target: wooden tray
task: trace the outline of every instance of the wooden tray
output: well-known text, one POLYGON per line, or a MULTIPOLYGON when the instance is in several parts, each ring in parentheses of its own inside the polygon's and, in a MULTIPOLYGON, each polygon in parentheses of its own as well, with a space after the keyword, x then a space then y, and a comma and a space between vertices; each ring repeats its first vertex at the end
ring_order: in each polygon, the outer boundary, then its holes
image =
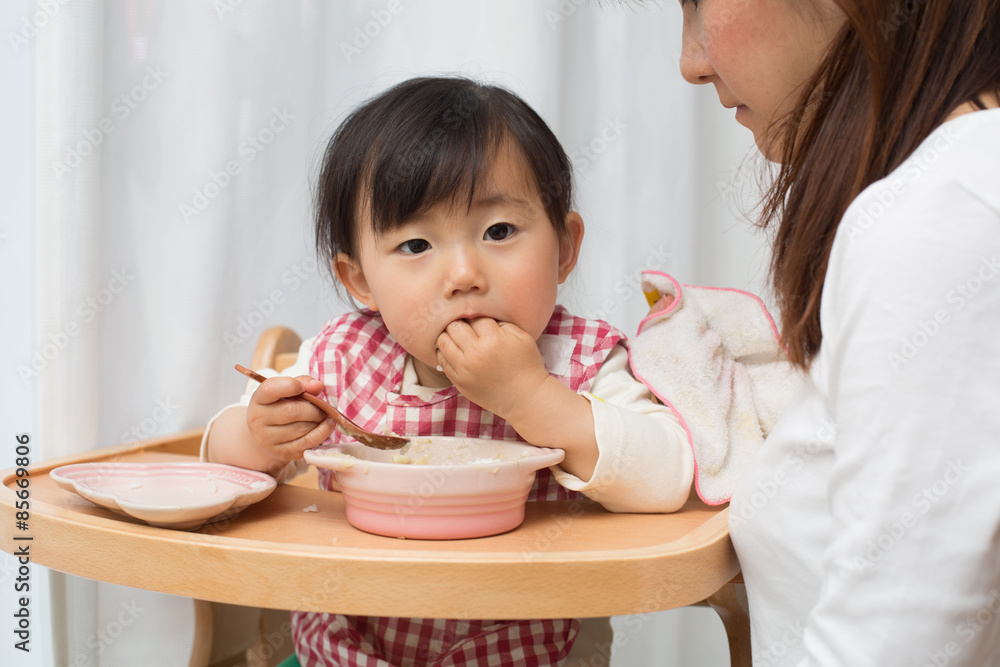
POLYGON ((43 462, 30 468, 30 514, 28 531, 16 531, 15 470, 0 472, 0 549, 12 554, 20 545, 29 544, 31 562, 86 578, 205 600, 260 607, 403 617, 498 618, 510 619, 591 617, 644 613, 701 602, 735 577, 739 567, 727 531, 728 509, 690 500, 682 511, 668 515, 612 514, 589 500, 529 503, 525 522, 515 531, 493 537, 455 541, 402 540, 366 534, 347 524, 341 494, 315 489, 315 474, 279 487, 265 500, 244 510, 238 517, 188 532, 151 527, 105 510, 54 484, 47 472, 68 463, 107 461, 197 461, 201 429, 140 443, 91 451, 79 456, 43 462), (315 503, 318 513, 302 511, 315 503))

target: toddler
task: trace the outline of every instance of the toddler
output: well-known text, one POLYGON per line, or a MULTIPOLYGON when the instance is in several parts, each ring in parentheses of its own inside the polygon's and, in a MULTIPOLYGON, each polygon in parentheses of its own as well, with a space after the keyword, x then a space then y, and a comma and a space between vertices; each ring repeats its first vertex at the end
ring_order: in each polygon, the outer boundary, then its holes
MULTIPOLYGON (((607 323, 579 318, 556 304, 557 290, 577 263, 584 231, 582 217, 571 209, 571 166, 563 148, 541 118, 520 98, 501 88, 458 78, 418 78, 401 83, 356 109, 334 134, 327 148, 319 183, 316 231, 318 247, 342 287, 362 308, 330 320, 318 335, 304 342, 294 368, 261 384, 243 406, 229 407, 214 419, 204 438, 203 459, 265 471, 284 481, 303 467, 302 451, 345 438, 314 405, 285 399, 306 391, 322 396, 364 428, 410 436, 448 435, 524 441, 565 451, 562 465, 539 472, 528 501, 568 499, 581 492, 615 512, 672 512, 686 503, 692 482, 693 460, 683 426, 629 371, 625 336, 607 323)), ((302 665, 558 665, 567 660, 581 623, 573 619, 521 621, 380 618, 292 612, 296 652, 302 665)), ((319 471, 320 485, 331 489, 331 472, 319 471)))

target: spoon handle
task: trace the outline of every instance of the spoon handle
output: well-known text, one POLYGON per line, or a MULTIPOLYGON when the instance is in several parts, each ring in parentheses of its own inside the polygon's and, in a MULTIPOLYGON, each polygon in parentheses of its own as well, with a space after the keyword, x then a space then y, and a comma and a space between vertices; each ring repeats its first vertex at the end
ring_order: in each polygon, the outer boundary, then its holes
MULTIPOLYGON (((409 439, 393 436, 376 434, 362 428, 344 415, 329 403, 307 392, 304 392, 295 397, 308 402, 318 407, 335 421, 339 429, 363 444, 377 449, 388 450, 397 450, 409 443, 409 439)), ((236 363, 235 369, 253 380, 262 383, 267 379, 263 376, 236 363)))

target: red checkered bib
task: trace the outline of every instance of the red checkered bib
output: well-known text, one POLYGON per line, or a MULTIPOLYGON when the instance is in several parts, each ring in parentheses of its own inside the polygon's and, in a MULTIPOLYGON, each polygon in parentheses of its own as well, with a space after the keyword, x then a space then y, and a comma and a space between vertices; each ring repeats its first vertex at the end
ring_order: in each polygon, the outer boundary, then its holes
MULTIPOLYGON (((291 614, 298 658, 305 667, 325 665, 381 667, 492 665, 557 665, 568 654, 580 625, 574 618, 520 621, 390 618, 295 612, 291 614)), ((425 398, 400 393, 407 354, 387 330, 379 314, 364 309, 330 320, 316 339, 310 361, 310 375, 325 382, 324 398, 361 426, 369 430, 411 436, 443 435, 511 440, 522 440, 508 423, 462 396, 454 386, 442 389, 425 398)), ((588 320, 571 315, 558 305, 538 342, 551 374, 576 392, 588 391, 601 365, 616 344, 625 340, 626 336, 605 322, 588 320)), ((539 471, 528 500, 563 500, 578 495, 557 484, 548 468, 539 471)), ((331 472, 319 470, 320 486, 331 489, 331 472)), ((335 431, 332 442, 348 439, 335 431)))

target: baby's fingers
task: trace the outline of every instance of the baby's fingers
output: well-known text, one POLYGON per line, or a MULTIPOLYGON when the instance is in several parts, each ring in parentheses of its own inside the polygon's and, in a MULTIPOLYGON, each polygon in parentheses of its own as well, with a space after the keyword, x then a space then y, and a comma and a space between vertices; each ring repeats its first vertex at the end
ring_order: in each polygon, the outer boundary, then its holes
POLYGON ((301 457, 301 453, 306 450, 318 447, 331 437, 336 427, 335 421, 328 418, 317 424, 310 422, 306 424, 311 427, 303 434, 295 440, 289 443, 298 453, 297 458, 301 457))
POLYGON ((271 446, 271 453, 284 462, 300 459, 304 451, 318 447, 331 436, 335 428, 334 422, 330 419, 325 419, 321 423, 309 422, 298 422, 278 427, 273 427, 270 437, 275 442, 271 446))
POLYGON ((469 322, 462 320, 458 320, 449 324, 442 333, 438 336, 438 346, 440 349, 442 342, 450 350, 454 352, 460 352, 476 342, 477 335, 469 322))
POLYGON ((301 384, 304 392, 307 392, 314 395, 320 394, 324 388, 324 383, 307 375, 304 375, 295 377, 301 384))
POLYGON ((454 371, 454 368, 446 353, 439 346, 436 352, 436 357, 439 370, 445 373, 450 379, 454 371))
MULTIPOLYGON (((282 399, 296 396, 304 392, 306 388, 300 378, 295 378, 279 376, 266 379, 254 392, 252 400, 262 404, 270 404, 278 402, 282 399)), ((302 376, 302 378, 311 379, 306 376, 302 376)))
MULTIPOLYGON (((255 393, 247 409, 247 422, 252 433, 259 434, 268 429, 289 427, 299 423, 316 425, 324 421, 327 417, 322 410, 301 398, 297 394, 289 398, 278 398, 271 402, 262 402, 260 397, 255 393)), ((300 437, 304 432, 303 428, 299 427, 300 432, 293 437, 300 437)), ((274 436, 267 436, 268 440, 275 441, 274 436)))
POLYGON ((668 309, 674 301, 673 295, 667 294, 653 304, 649 310, 649 314, 660 312, 668 309))
POLYGON ((436 341, 436 348, 438 363, 446 373, 452 368, 461 363, 464 356, 464 351, 460 345, 451 334, 447 331, 439 335, 436 341))

